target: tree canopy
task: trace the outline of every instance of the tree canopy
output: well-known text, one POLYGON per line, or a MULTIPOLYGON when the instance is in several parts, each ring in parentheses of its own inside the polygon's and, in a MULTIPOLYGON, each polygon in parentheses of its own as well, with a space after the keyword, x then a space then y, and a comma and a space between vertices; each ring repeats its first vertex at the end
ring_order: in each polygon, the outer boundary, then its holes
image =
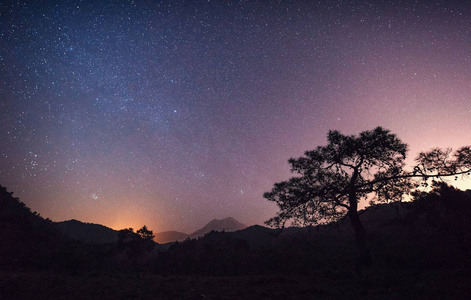
POLYGON ((409 178, 402 178, 405 157, 408 146, 387 130, 378 127, 371 131, 364 131, 358 136, 342 134, 338 131, 329 131, 328 136, 328 146, 318 146, 315 150, 305 152, 304 156, 289 160, 293 171, 300 175, 283 182, 276 183, 271 192, 263 194, 265 198, 278 204, 280 208, 278 215, 267 222, 271 225, 280 227, 288 220, 306 225, 331 222, 345 215, 347 211, 356 205, 359 200, 366 199, 368 195, 374 193, 376 197, 369 200, 382 202, 399 200, 404 192, 413 187, 409 178), (355 201, 351 201, 350 196, 355 196, 355 201))
POLYGON ((134 232, 133 228, 129 228, 120 230, 118 234, 118 246, 122 249, 135 256, 152 250, 155 246, 154 237, 153 231, 149 230, 145 224, 142 228, 134 232))

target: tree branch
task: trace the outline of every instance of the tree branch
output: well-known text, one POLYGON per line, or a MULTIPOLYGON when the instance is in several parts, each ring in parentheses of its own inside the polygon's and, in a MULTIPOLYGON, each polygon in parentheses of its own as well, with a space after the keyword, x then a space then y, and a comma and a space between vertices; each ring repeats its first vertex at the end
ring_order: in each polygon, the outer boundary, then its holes
POLYGON ((467 174, 471 172, 471 168, 467 170, 454 173, 444 174, 439 173, 437 174, 418 174, 415 172, 404 175, 393 176, 391 177, 387 177, 371 181, 357 186, 358 190, 366 186, 389 181, 394 180, 412 178, 420 178, 424 179, 435 178, 447 177, 454 176, 463 175, 467 174))

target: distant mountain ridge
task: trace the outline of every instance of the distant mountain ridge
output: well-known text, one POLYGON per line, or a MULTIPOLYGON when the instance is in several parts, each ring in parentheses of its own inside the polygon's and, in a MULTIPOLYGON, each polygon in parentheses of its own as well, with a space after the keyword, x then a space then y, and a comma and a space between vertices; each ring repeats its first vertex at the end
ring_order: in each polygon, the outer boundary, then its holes
POLYGON ((202 228, 196 231, 190 235, 190 238, 196 238, 204 235, 212 231, 224 231, 231 232, 241 230, 247 228, 247 226, 239 222, 230 216, 229 218, 221 219, 223 220, 214 219, 202 228))
POLYGON ((248 227, 231 217, 229 217, 221 220, 215 218, 207 224, 202 228, 197 230, 191 234, 184 233, 175 231, 169 231, 157 233, 155 239, 159 243, 168 243, 178 241, 182 241, 188 238, 192 239, 200 237, 212 231, 223 231, 232 232, 244 229, 248 227))
MULTIPOLYGON (((99 244, 114 243, 118 241, 118 231, 100 224, 86 223, 73 219, 68 221, 56 222, 56 223, 61 232, 71 239, 93 244, 99 244)), ((169 231, 157 233, 155 235, 155 241, 160 244, 163 244, 178 241, 182 241, 188 238, 193 239, 204 235, 212 231, 224 231, 231 232, 241 230, 248 227, 231 217, 220 220, 216 219, 211 221, 202 228, 197 230, 191 234, 184 233, 176 231, 169 231)))
POLYGON ((190 237, 189 236, 189 235, 185 233, 176 231, 167 231, 163 232, 160 232, 156 234, 155 235, 155 241, 161 244, 164 244, 177 241, 182 241, 190 237))

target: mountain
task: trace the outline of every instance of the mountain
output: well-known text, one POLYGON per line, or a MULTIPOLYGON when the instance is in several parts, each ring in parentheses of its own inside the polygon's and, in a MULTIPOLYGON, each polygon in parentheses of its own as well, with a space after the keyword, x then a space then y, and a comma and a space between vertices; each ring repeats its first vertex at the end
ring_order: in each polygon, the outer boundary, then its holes
POLYGON ((72 239, 81 241, 93 244, 101 244, 112 243, 117 242, 118 238, 118 231, 112 229, 103 225, 90 223, 85 223, 74 219, 70 220, 56 223, 61 231, 67 236, 72 239))
POLYGON ((203 236, 208 233, 212 231, 221 231, 232 232, 245 229, 248 227, 235 219, 231 217, 229 217, 221 220, 214 219, 207 224, 202 228, 196 231, 191 234, 188 234, 176 231, 169 231, 157 233, 155 236, 155 241, 161 244, 163 244, 178 241, 183 241, 188 238, 193 239, 203 236))
POLYGON ((161 244, 163 244, 178 241, 182 241, 188 238, 189 236, 188 234, 176 231, 164 231, 166 232, 162 232, 155 234, 155 241, 161 244))
MULTIPOLYGON (((75 219, 56 223, 61 232, 71 239, 78 240, 93 244, 104 244, 117 242, 118 238, 118 231, 99 224, 85 223, 75 219)), ((214 219, 202 228, 191 234, 188 234, 176 231, 168 231, 155 234, 155 241, 160 244, 163 244, 178 241, 182 241, 188 238, 197 238, 206 234, 212 231, 222 231, 231 232, 247 228, 247 226, 239 222, 233 218, 231 217, 222 220, 214 219)))
POLYGON ((197 238, 206 234, 212 231, 224 231, 231 232, 241 230, 247 228, 247 226, 239 222, 233 218, 229 217, 221 220, 215 219, 210 222, 202 228, 196 231, 190 235, 190 238, 197 238))

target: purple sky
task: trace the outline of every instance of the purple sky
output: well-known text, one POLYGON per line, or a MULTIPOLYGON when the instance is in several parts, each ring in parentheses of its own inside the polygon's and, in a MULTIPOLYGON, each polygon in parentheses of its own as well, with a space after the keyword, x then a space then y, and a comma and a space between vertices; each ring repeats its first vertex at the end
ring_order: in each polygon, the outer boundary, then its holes
MULTIPOLYGON (((62 1, 10 1, 0 4, 0 182, 34 210, 56 221, 74 218, 116 228, 147 226, 155 232, 170 230, 191 232, 213 219, 231 216, 248 225, 261 224, 275 214, 276 206, 261 197, 276 182, 288 179, 290 175, 287 160, 325 143, 328 130, 335 129, 351 135, 383 125, 410 145, 409 157, 414 158, 418 152, 437 146, 454 148, 471 144, 471 3, 465 1, 319 1, 226 1, 62 1)), ((471 188, 469 181, 460 183, 462 188, 471 188)))

